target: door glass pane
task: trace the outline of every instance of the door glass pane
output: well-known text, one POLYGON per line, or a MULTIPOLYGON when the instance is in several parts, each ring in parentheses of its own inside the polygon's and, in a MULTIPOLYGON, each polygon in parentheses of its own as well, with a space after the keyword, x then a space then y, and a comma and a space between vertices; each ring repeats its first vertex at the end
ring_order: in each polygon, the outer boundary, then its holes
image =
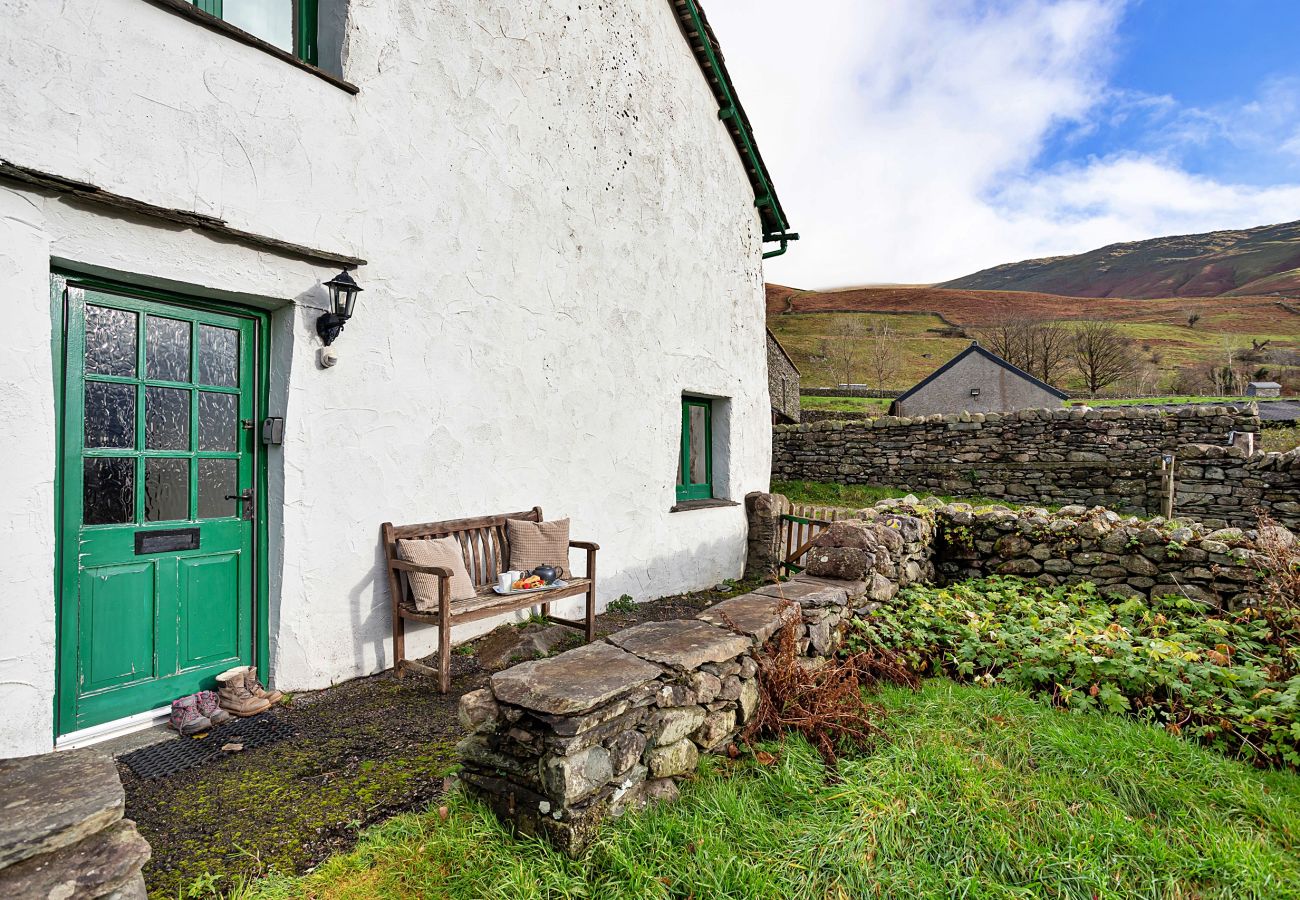
POLYGON ((189 460, 181 458, 150 458, 145 460, 145 521, 187 520, 189 511, 189 460))
POLYGON ((709 480, 707 465, 707 408, 691 404, 689 411, 690 484, 706 484, 709 480))
POLYGON ((145 449, 166 450, 190 450, 190 391, 185 389, 156 387, 146 387, 145 405, 145 449))
POLYGON ((191 325, 187 322, 164 318, 148 316, 146 320, 146 372, 149 379, 186 382, 190 380, 191 325))
POLYGON ((92 525, 134 522, 134 486, 135 462, 133 458, 119 457, 98 457, 84 459, 83 510, 84 525, 92 525))
POLYGON ((237 414, 238 395, 206 392, 199 392, 199 451, 234 451, 238 449, 237 440, 238 427, 237 414))
POLYGON ((199 381, 203 384, 217 386, 238 387, 238 331, 204 324, 199 328, 199 381))
POLYGON ((293 0, 224 0, 220 16, 227 22, 286 51, 293 51, 293 0))
POLYGON ((86 305, 85 371, 89 374, 94 374, 131 377, 135 376, 137 350, 136 313, 91 305, 86 305))
POLYGON ((84 418, 85 446, 89 448, 104 448, 135 449, 135 423, 136 387, 132 384, 97 382, 86 382, 84 418))
POLYGON ((238 516, 240 512, 240 505, 237 501, 225 499, 227 495, 238 494, 237 459, 199 459, 198 464, 198 519, 238 516))

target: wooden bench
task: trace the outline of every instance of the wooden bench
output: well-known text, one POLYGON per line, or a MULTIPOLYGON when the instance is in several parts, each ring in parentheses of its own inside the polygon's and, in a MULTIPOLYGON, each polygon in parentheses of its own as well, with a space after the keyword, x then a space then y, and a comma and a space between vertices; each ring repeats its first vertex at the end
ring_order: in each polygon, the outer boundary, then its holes
POLYGON ((450 683, 450 634, 452 627, 531 607, 540 607, 541 615, 554 622, 584 631, 588 642, 594 639, 596 555, 598 544, 571 540, 569 547, 586 551, 585 577, 566 577, 567 587, 536 594, 498 595, 493 589, 501 572, 509 570, 510 552, 506 520, 544 521, 540 506, 528 511, 413 525, 396 526, 387 522, 381 526, 392 604, 394 670, 400 679, 406 670, 438 677, 440 692, 447 693, 450 683), (398 558, 397 541, 442 538, 452 536, 460 543, 467 570, 477 590, 474 599, 450 601, 450 570, 443 567, 418 565, 398 558), (439 625, 438 670, 405 658, 404 633, 406 620, 439 625), (439 580, 438 610, 418 611, 408 579, 411 572, 435 575, 439 580), (585 622, 550 615, 551 602, 586 594, 585 622))

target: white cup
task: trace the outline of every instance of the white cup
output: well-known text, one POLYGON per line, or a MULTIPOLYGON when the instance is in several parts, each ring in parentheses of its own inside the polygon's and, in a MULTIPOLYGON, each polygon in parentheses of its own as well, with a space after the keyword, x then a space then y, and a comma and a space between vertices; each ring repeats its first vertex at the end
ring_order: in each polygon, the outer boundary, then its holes
POLYGON ((507 592, 512 590, 513 583, 518 580, 521 574, 519 571, 506 571, 499 574, 499 587, 501 591, 507 592))

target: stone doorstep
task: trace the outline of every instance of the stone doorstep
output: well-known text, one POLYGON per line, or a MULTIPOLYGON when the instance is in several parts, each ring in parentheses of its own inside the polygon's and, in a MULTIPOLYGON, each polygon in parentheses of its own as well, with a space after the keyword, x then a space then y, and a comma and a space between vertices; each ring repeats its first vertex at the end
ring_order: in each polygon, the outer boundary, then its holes
POLYGON ((643 659, 679 670, 690 671, 710 662, 718 663, 732 659, 750 650, 751 641, 732 632, 695 619, 645 623, 611 635, 606 640, 643 659))
POLYGON ((138 833, 133 821, 121 820, 98 832, 90 835, 77 843, 35 856, 0 871, 0 896, 17 898, 28 897, 55 898, 100 897, 132 886, 151 853, 149 845, 138 833))
POLYGON ((492 692, 499 701, 543 713, 558 714, 584 713, 641 685, 658 677, 663 670, 609 643, 593 642, 551 658, 523 663, 491 676, 492 692))
POLYGON ((77 750, 67 752, 0 761, 0 796, 4 804, 0 811, 0 868, 14 865, 30 857, 76 843, 121 819, 124 811, 124 792, 112 757, 90 750, 77 750))
POLYGON ((798 604, 760 593, 751 593, 721 601, 695 617, 716 626, 729 628, 752 638, 757 645, 762 646, 785 625, 799 621, 800 609, 798 604))

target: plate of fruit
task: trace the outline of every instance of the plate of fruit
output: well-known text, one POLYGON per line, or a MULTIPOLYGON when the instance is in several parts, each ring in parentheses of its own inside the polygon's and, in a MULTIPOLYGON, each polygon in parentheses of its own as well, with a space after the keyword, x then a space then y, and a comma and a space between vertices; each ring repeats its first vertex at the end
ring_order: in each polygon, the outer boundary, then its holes
POLYGON ((546 591, 567 586, 567 582, 557 579, 548 583, 539 575, 529 574, 512 583, 509 591, 504 590, 498 585, 493 587, 498 594, 508 594, 538 592, 546 591))

